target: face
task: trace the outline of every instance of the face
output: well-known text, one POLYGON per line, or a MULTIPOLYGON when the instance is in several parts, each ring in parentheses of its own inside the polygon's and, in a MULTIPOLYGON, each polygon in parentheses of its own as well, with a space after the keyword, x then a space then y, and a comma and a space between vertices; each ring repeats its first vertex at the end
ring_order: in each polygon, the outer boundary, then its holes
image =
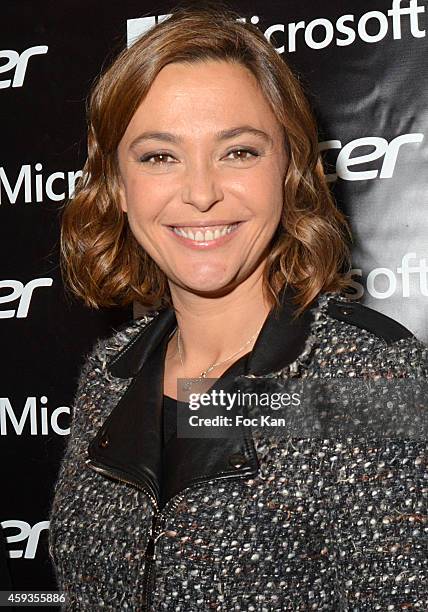
POLYGON ((139 243, 167 275, 172 294, 182 290, 205 296, 223 295, 243 282, 260 277, 273 235, 279 223, 283 202, 283 183, 287 164, 282 129, 261 92, 253 75, 243 66, 227 62, 212 61, 198 64, 170 64, 161 70, 129 124, 118 148, 119 169, 122 183, 121 206, 127 214, 131 230, 139 243))

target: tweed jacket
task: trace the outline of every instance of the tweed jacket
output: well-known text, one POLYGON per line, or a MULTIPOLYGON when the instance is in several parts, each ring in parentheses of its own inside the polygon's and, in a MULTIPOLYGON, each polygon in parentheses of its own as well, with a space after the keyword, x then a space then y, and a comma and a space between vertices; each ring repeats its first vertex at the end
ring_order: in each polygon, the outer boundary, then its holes
MULTIPOLYGON (((286 433, 272 440, 265 429, 253 432, 247 427, 238 437, 201 439, 175 437, 162 447, 163 363, 168 340, 176 325, 174 310, 168 309, 144 315, 98 343, 83 365, 75 399, 70 438, 60 469, 50 513, 49 548, 60 590, 67 592, 66 610, 239 611, 323 610, 327 611, 428 610, 427 500, 428 496, 427 441, 423 438, 385 437, 374 442, 353 434, 340 438, 286 433)), ((288 290, 282 293, 279 317, 269 315, 250 354, 220 377, 225 388, 240 375, 249 380, 407 380, 417 385, 427 380, 427 349, 408 330, 388 317, 334 294, 323 294, 312 308, 296 319, 288 290)))

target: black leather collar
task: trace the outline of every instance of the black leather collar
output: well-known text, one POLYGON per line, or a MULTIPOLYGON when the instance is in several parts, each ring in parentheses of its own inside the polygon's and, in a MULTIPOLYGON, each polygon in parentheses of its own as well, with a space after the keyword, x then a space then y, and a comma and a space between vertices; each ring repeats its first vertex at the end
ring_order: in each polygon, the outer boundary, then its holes
MULTIPOLYGON (((243 427, 238 437, 228 438, 173 438, 163 449, 162 442, 163 377, 165 355, 169 338, 177 324, 174 309, 166 309, 158 314, 109 364, 109 370, 114 377, 134 379, 88 447, 88 465, 106 475, 132 484, 147 491, 161 508, 174 496, 188 486, 214 479, 247 478, 256 475, 259 465, 251 434, 248 429, 243 427)), ((280 292, 280 310, 271 310, 260 332, 252 352, 232 365, 213 386, 227 391, 232 388, 236 377, 243 374, 263 374, 283 368, 294 361, 303 352, 313 314, 307 309, 300 318, 293 318, 295 307, 292 301, 293 293, 289 288, 280 292)))
MULTIPOLYGON (((279 293, 280 308, 270 312, 260 332, 246 365, 245 374, 263 375, 270 372, 278 370, 293 362, 303 351, 312 318, 311 310, 306 310, 299 318, 295 319, 296 306, 293 301, 294 291, 287 286, 279 293)), ((176 328, 177 322, 174 310, 169 308, 162 311, 146 326, 140 332, 131 343, 122 349, 111 361, 108 367, 113 376, 121 378, 128 378, 136 376, 146 361, 161 343, 167 341, 176 328)))

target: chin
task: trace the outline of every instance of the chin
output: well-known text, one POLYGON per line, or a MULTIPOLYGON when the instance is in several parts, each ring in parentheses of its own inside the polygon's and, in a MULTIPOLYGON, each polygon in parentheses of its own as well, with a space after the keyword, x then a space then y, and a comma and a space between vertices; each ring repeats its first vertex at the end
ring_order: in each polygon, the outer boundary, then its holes
POLYGON ((196 281, 194 277, 191 279, 181 279, 178 285, 190 292, 208 297, 218 297, 228 293, 233 287, 233 283, 229 280, 224 279, 222 280, 215 280, 211 277, 204 280, 200 280, 196 281))

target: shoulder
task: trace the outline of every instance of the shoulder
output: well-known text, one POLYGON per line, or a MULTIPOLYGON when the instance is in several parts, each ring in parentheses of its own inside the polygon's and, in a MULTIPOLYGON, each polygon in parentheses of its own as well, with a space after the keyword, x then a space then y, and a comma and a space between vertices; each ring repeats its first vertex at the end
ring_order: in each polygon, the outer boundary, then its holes
POLYGON ((98 386, 99 381, 111 378, 109 371, 109 364, 117 355, 135 342, 145 327, 158 315, 158 311, 152 311, 137 319, 131 319, 124 324, 113 329, 113 333, 105 337, 99 338, 95 343, 90 351, 85 355, 80 372, 78 383, 78 394, 85 386, 89 391, 89 388, 98 386))
POLYGON ((331 319, 344 323, 358 329, 372 334, 382 339, 388 344, 401 340, 415 338, 411 331, 397 321, 380 312, 337 294, 331 294, 327 299, 327 316, 331 319))
POLYGON ((130 320, 120 326, 113 329, 113 333, 106 337, 98 339, 95 343, 91 351, 86 358, 84 368, 94 369, 98 369, 103 373, 107 374, 109 365, 114 358, 119 354, 130 348, 139 337, 144 329, 156 318, 159 313, 158 311, 152 311, 139 318, 130 320))
POLYGON ((324 294, 319 299, 318 305, 315 309, 315 320, 313 331, 318 347, 317 351, 319 359, 341 375, 358 376, 428 377, 428 348, 420 341, 404 326, 388 316, 338 294, 324 294))
POLYGON ((73 404, 74 408, 73 431, 78 431, 79 425, 77 421, 87 423, 81 427, 89 431, 87 421, 91 423, 93 427, 99 426, 120 397, 125 391, 131 379, 119 380, 111 375, 109 368, 110 361, 120 352, 135 341, 142 331, 156 316, 158 312, 152 312, 138 319, 131 320, 121 326, 115 328, 111 334, 106 337, 98 339, 93 346, 91 351, 85 356, 80 370, 73 404))

